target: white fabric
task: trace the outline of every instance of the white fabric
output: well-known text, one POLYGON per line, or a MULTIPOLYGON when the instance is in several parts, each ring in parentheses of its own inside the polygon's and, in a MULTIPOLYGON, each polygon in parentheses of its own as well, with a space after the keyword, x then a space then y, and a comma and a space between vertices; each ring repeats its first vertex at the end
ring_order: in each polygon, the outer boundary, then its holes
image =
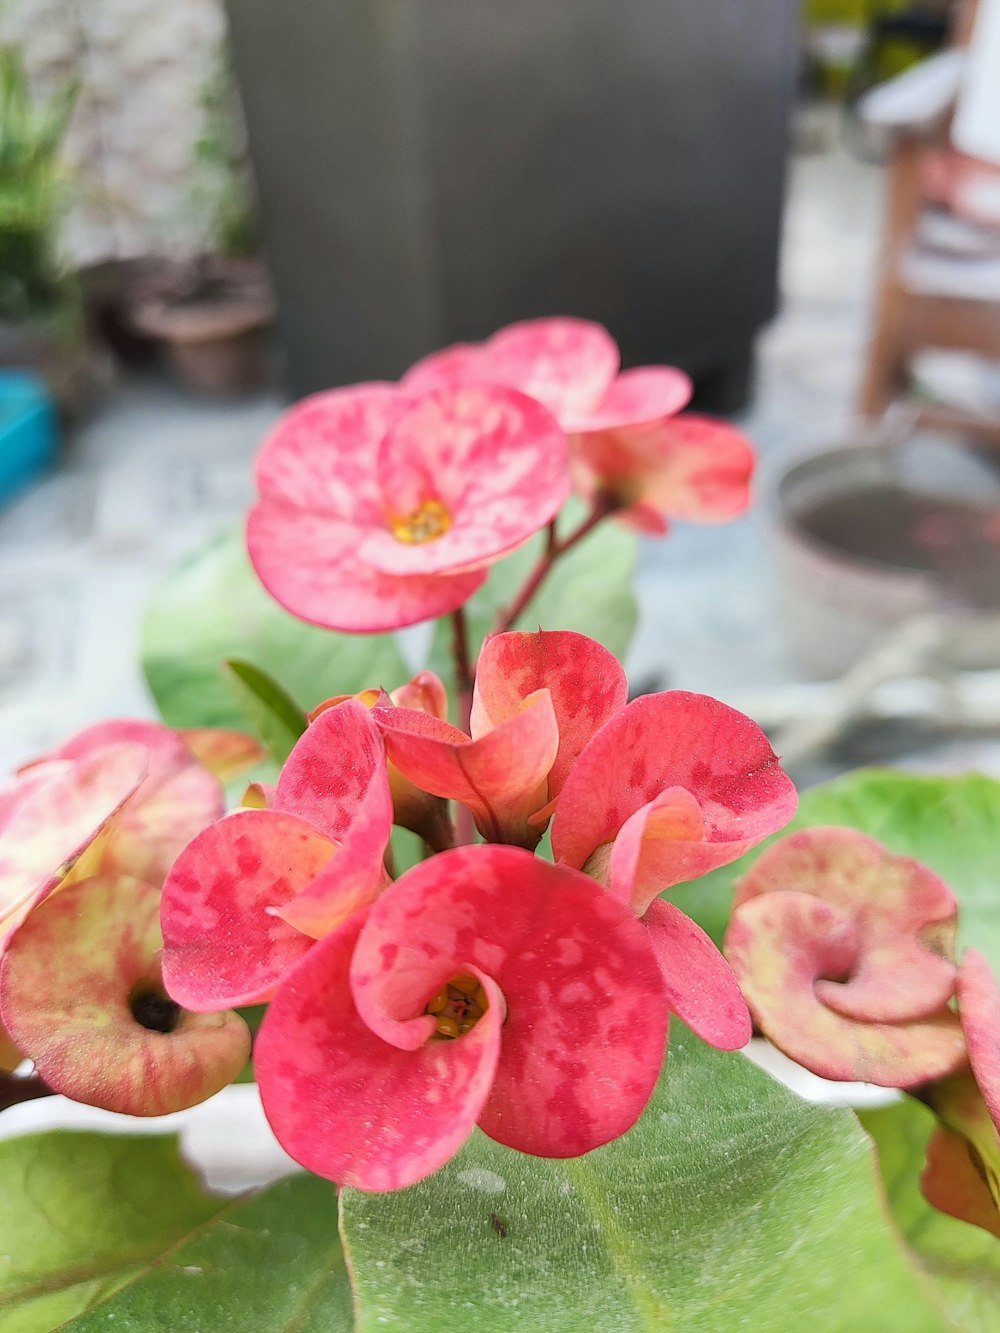
POLYGON ((930 126, 948 112, 958 94, 963 76, 965 52, 952 48, 921 62, 897 77, 875 88, 859 100, 858 109, 864 120, 870 125, 890 129, 917 129, 930 126))
POLYGON ((1000 166, 1000 0, 980 0, 964 73, 952 133, 952 144, 962 152, 1000 166))

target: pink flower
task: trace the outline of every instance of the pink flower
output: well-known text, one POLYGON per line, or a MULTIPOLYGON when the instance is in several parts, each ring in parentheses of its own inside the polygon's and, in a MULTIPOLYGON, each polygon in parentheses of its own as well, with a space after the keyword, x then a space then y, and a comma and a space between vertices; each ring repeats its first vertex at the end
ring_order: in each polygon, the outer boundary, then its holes
POLYGON ((667 1009, 649 938, 625 907, 579 872, 553 866, 518 848, 470 846, 439 854, 407 873, 368 910, 316 945, 287 979, 269 1008, 257 1043, 256 1068, 265 1112, 282 1145, 305 1167, 338 1183, 376 1192, 400 1188, 424 1178, 453 1156, 477 1123, 491 1138, 521 1151, 548 1157, 577 1156, 624 1133, 637 1120, 655 1085, 665 1050, 667 1009))
POLYGON ((796 793, 761 730, 747 717, 709 697, 676 691, 641 697, 611 717, 584 748, 561 788, 552 827, 552 848, 557 861, 586 870, 630 906, 649 928, 674 1011, 705 1040, 726 1050, 744 1045, 750 1034, 749 1015, 733 974, 703 930, 658 894, 728 863, 789 821, 796 807, 796 793))
POLYGON ((504 633, 486 640, 477 669, 469 735, 440 719, 414 709, 377 707, 374 711, 391 763, 417 787, 438 796, 461 801, 472 810, 479 830, 487 840, 534 847, 541 835, 551 806, 575 757, 605 719, 624 704, 627 690, 623 670, 609 651, 580 633, 558 632, 504 633))
POLYGON ((382 858, 391 832, 392 811, 383 746, 370 712, 356 700, 350 699, 318 716, 297 743, 281 771, 270 809, 242 809, 205 828, 178 857, 163 889, 162 920, 164 943, 163 972, 170 995, 194 1011, 205 1011, 269 1000, 284 973, 324 935, 377 895, 387 882, 382 858))
POLYGON ((912 859, 893 856, 879 842, 851 828, 820 827, 801 830, 778 841, 760 856, 740 882, 725 943, 727 955, 741 983, 758 1026, 782 1051, 825 1078, 866 1081, 890 1087, 912 1087, 955 1071, 963 1062, 964 1050, 959 1021, 948 1006, 956 984, 954 951, 957 905, 951 892, 929 868, 912 859))
POLYGON ((519 389, 549 407, 569 436, 574 483, 583 496, 617 506, 627 524, 652 533, 664 533, 668 517, 713 522, 731 519, 746 510, 755 454, 747 438, 724 422, 694 415, 676 416, 690 399, 692 386, 686 374, 672 367, 641 367, 619 373, 619 352, 608 332, 599 325, 580 320, 554 318, 523 322, 503 329, 483 344, 459 345, 434 354, 417 363, 402 380, 406 389, 422 390, 446 384, 494 383, 519 389))
POLYGON ((513 390, 486 385, 443 388, 417 397, 385 384, 368 384, 311 396, 285 414, 266 441, 257 460, 257 480, 261 498, 249 517, 248 544, 253 565, 268 591, 298 617, 338 630, 368 632, 392 629, 451 612, 465 602, 485 579, 487 567, 541 529, 561 508, 569 492, 567 442, 552 415, 532 399, 513 390))
MULTIPOLYGON (((157 723, 114 721, 92 726, 24 770, 0 798, 0 1017, 6 1032, 4 1065, 14 1064, 14 1053, 28 1057, 52 1089, 91 1104, 135 1115, 157 1115, 195 1104, 232 1081, 249 1058, 250 1039, 245 1023, 233 1013, 203 1018, 184 1012, 165 996, 160 970, 159 885, 181 845, 224 810, 221 784, 196 759, 187 739, 157 723)), ((259 747, 235 733, 198 731, 190 744, 230 773, 259 757, 259 747)))

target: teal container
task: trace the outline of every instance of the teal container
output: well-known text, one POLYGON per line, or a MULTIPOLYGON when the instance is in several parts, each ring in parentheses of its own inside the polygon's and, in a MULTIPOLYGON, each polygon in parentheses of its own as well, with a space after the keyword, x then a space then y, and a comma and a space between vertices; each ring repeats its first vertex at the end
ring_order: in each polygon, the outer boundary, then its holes
POLYGON ((49 468, 55 460, 59 438, 59 423, 55 405, 44 383, 34 375, 21 371, 0 371, 0 505, 6 503, 49 468))

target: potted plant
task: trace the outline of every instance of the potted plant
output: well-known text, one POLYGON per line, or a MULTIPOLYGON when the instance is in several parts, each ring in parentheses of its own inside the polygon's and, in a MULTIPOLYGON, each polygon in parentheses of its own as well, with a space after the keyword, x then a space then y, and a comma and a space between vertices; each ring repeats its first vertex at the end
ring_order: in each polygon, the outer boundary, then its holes
POLYGON ((40 373, 63 405, 75 404, 83 387, 86 353, 78 291, 58 252, 58 224, 63 212, 65 184, 59 153, 75 104, 77 89, 72 83, 47 101, 40 101, 31 93, 21 51, 13 45, 0 47, 0 365, 40 373))
POLYGON ((260 254, 252 186, 236 94, 225 59, 220 55, 202 92, 203 130, 196 147, 189 207, 201 223, 202 239, 193 255, 166 263, 139 290, 131 319, 139 332, 164 344, 172 367, 183 384, 202 392, 227 394, 243 392, 262 385, 268 374, 268 330, 275 314, 268 276, 260 254))
POLYGON ((145 671, 165 721, 97 723, 25 768, 0 796, 0 1094, 0 1127, 54 1092, 120 1114, 154 1118, 212 1097, 223 1144, 257 1103, 286 1152, 276 1182, 232 1199, 204 1186, 169 1137, 36 1131, 0 1142, 0 1320, 21 1331, 131 1329, 438 1333, 461 1322, 491 1333, 729 1332, 993 1330, 996 1326, 1000 988, 996 897, 1000 783, 859 774, 802 800, 755 722, 704 694, 672 690, 631 699, 620 661, 635 619, 629 584, 637 529, 662 534, 671 520, 723 521, 746 508, 754 454, 731 426, 683 413, 689 381, 666 367, 617 372, 617 348, 601 327, 546 319, 429 357, 396 385, 367 383, 305 399, 277 422, 256 463, 259 494, 246 530, 186 563, 157 598, 145 627, 145 671), (741 1054, 755 1024, 812 1069, 913 1094, 867 1115, 801 1101, 741 1054), (423 671, 406 664, 395 630, 435 620, 423 671), (226 814, 221 782, 237 779, 237 808, 226 814))

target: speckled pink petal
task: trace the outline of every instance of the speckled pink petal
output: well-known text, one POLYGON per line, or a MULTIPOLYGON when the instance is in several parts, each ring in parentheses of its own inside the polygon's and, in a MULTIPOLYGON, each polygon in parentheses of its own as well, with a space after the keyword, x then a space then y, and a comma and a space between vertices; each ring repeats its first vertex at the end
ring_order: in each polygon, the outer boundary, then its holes
POLYGON ((727 521, 746 511, 750 501, 750 485, 756 454, 749 440, 727 423, 688 414, 644 425, 613 427, 573 435, 571 442, 575 482, 585 496, 601 490, 617 497, 637 526, 650 530, 658 520, 677 519, 706 523, 727 521))
POLYGON ((717 1049, 736 1050, 746 1045, 752 1034, 752 1024, 748 1008, 733 972, 716 946, 702 929, 675 906, 658 898, 650 904, 642 920, 647 929, 662 975, 670 1008, 702 1039, 717 1049))
POLYGON ((163 974, 170 996, 190 1009, 205 1012, 269 1000, 280 978, 312 946, 312 941, 273 912, 311 884, 335 855, 336 845, 312 825, 294 815, 274 810, 240 810, 206 829, 179 855, 164 886, 161 918, 164 941, 163 974))
POLYGON ((275 807, 309 821, 331 838, 342 841, 359 821, 369 818, 377 820, 387 839, 391 822, 384 745, 370 709, 351 696, 334 707, 323 711, 309 726, 292 750, 277 780, 275 807))
POLYGON ((162 724, 138 719, 114 719, 91 726, 63 743, 49 757, 75 760, 98 756, 110 746, 130 743, 144 747, 148 767, 143 782, 116 819, 113 837, 109 841, 100 867, 103 873, 130 875, 159 886, 177 854, 195 834, 222 815, 225 809, 223 792, 219 780, 198 762, 180 734, 162 724))
POLYGON ((985 957, 976 950, 968 949, 963 955, 957 978, 957 994, 960 1018, 968 1050, 969 1060, 977 1083, 995 1127, 1000 1131, 1000 989, 985 957))
POLYGON ((517 323, 499 331, 485 345, 486 372, 492 380, 518 388, 544 404, 563 423, 585 419, 605 398, 617 374, 620 360, 617 346, 606 329, 598 324, 578 319, 561 317, 539 319, 517 323))
POLYGON ((159 890, 128 877, 102 877, 80 882, 53 895, 35 909, 10 940, 0 970, 3 1021, 18 1044, 51 1088, 79 1101, 123 1113, 145 1116, 166 1114, 203 1101, 235 1079, 249 1058, 250 1038, 245 1022, 235 1013, 201 1015, 167 1012, 176 1022, 170 1031, 154 1031, 138 1022, 131 1007, 142 997, 154 997, 158 1006, 165 1000, 160 972, 159 890))
POLYGON ((659 1074, 666 1042, 667 1004, 648 933, 627 909, 585 876, 547 863, 520 848, 469 845, 436 856, 407 872, 371 909, 355 950, 350 977, 359 1012, 372 1024, 416 1018, 442 981, 470 966, 494 980, 506 1007, 496 1079, 478 1122, 486 1133, 509 1146, 546 1157, 579 1155, 625 1132, 642 1112, 659 1074))
POLYGON ((123 744, 108 746, 93 755, 75 760, 50 760, 32 769, 20 780, 29 794, 9 806, 7 821, 0 836, 0 941, 35 903, 68 875, 141 785, 146 772, 147 756, 141 745, 123 744))
POLYGON ((725 951, 758 1026, 779 1049, 820 1076, 835 1080, 864 1081, 890 1087, 907 1088, 941 1078, 959 1068, 965 1062, 965 1047, 957 1016, 947 1007, 909 1022, 859 1022, 833 1010, 817 994, 817 981, 848 978, 858 962, 862 946, 856 922, 845 911, 809 894, 777 890, 746 901, 734 911, 726 936, 725 951))
POLYGON ((267 758, 267 749, 255 738, 239 731, 216 728, 191 728, 179 730, 178 734, 199 764, 224 783, 229 783, 267 758))
POLYGON ((531 633, 508 632, 487 638, 478 661, 471 717, 471 733, 476 739, 514 716, 528 696, 545 687, 550 693, 559 733, 559 748, 548 779, 548 798, 557 797, 575 760, 596 731, 627 703, 628 687, 624 669, 611 652, 591 638, 568 630, 531 633))
POLYGON ((630 817, 669 788, 684 787, 697 801, 705 827, 705 838, 722 865, 783 826, 793 816, 797 802, 794 786, 782 770, 763 732, 750 718, 708 696, 672 691, 639 698, 611 717, 584 749, 565 782, 552 826, 553 848, 556 859, 581 868, 600 845, 611 843, 630 817))
POLYGON ((982 1164, 971 1155, 969 1142, 961 1135, 939 1125, 928 1140, 926 1165, 920 1179, 920 1188, 927 1202, 940 1211, 981 1228, 1000 1238, 1000 1212, 982 1175, 982 1164))
POLYGON ((388 525, 370 528, 361 547, 361 559, 382 572, 399 576, 444 573, 479 567, 514 549, 547 524, 565 503, 570 491, 568 441, 547 409, 525 395, 500 386, 474 385, 434 391, 415 400, 391 428, 379 448, 378 472, 388 525), (402 541, 393 534, 392 521, 417 513, 428 500, 443 504, 451 524, 441 537, 417 543, 402 541))
POLYGON ((739 855, 730 842, 712 843, 705 841, 705 825, 697 799, 684 787, 671 787, 660 793, 626 820, 612 845, 606 881, 609 887, 641 916, 652 900, 669 887, 693 879, 734 859, 739 855))
POLYGON ((255 471, 261 497, 315 514, 348 519, 359 524, 381 522, 374 465, 380 441, 406 401, 394 386, 381 383, 367 383, 316 394, 301 400, 281 417, 258 452, 255 471))
POLYGON ((287 979, 266 1014, 256 1043, 255 1067, 265 1114, 282 1146, 304 1167, 341 1185, 372 1191, 387 1191, 410 1185, 432 1173, 450 1159, 470 1134, 492 1083, 500 1046, 501 1009, 493 1005, 474 1029, 456 1041, 430 1039, 411 1051, 384 1042, 357 1015, 349 983, 349 967, 361 920, 356 918, 319 943, 287 979))
POLYGON ((475 383, 493 383, 483 351, 484 344, 461 343, 431 353, 414 364, 403 376, 401 384, 407 393, 414 396, 439 388, 475 383))
POLYGON ((881 843, 854 829, 830 826, 805 829, 781 839, 762 854, 738 884, 735 906, 761 895, 788 890, 811 895, 830 903, 856 923, 860 951, 848 979, 817 980, 817 995, 822 1002, 846 1017, 868 1022, 898 1022, 931 1015, 949 1002, 955 990, 956 972, 954 957, 957 903, 949 889, 929 868, 910 858, 893 856, 881 843))
POLYGON ((549 692, 541 689, 525 700, 519 712, 474 742, 458 729, 427 714, 407 709, 378 709, 373 713, 385 737, 386 751, 392 763, 416 786, 434 795, 462 801, 472 810, 481 833, 492 842, 514 842, 534 848, 541 832, 528 824, 530 816, 546 802, 546 780, 558 749, 558 728, 549 692))
POLYGON ((274 599, 299 618, 323 627, 353 633, 383 632, 447 614, 464 604, 487 578, 485 569, 452 574, 398 577, 380 572, 358 559, 358 548, 369 530, 340 519, 311 514, 282 502, 264 501, 249 513, 247 539, 250 558, 261 582, 274 599))
POLYGON ((686 373, 674 367, 652 366, 635 368, 621 372, 610 386, 597 407, 576 426, 576 430, 594 430, 647 423, 671 417, 682 410, 690 400, 693 390, 691 379, 686 373))

